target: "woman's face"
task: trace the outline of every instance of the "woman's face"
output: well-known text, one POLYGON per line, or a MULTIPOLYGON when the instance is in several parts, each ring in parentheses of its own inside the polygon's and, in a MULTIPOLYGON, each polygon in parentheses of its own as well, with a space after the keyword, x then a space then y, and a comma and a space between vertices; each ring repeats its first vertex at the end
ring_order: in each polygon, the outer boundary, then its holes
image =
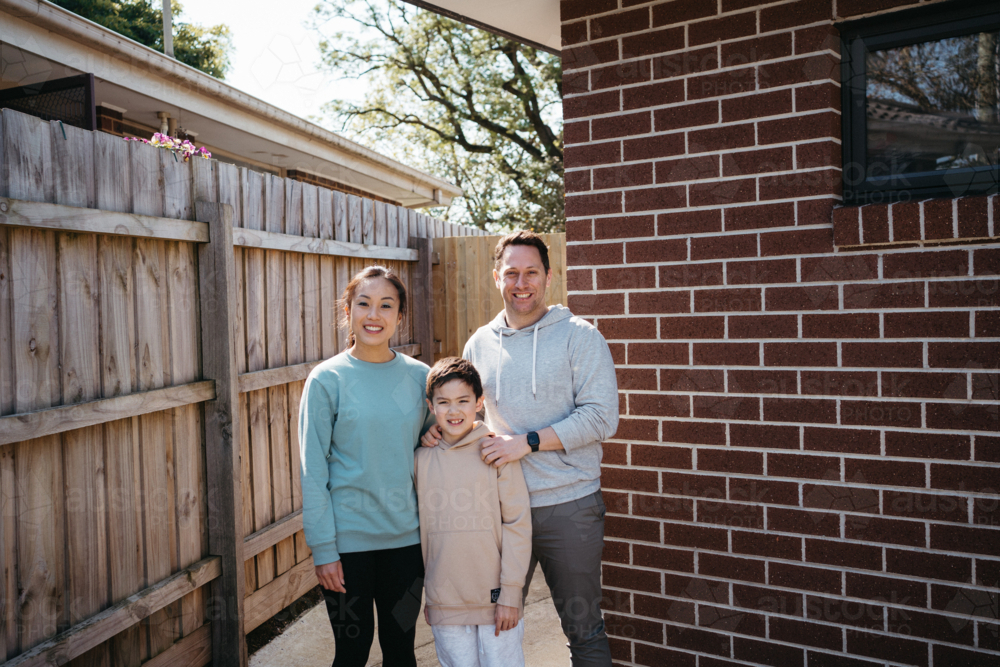
POLYGON ((357 345, 368 347, 377 347, 388 346, 389 341, 401 319, 399 312, 399 295, 395 286, 385 278, 378 277, 367 279, 360 283, 351 303, 348 318, 357 345))

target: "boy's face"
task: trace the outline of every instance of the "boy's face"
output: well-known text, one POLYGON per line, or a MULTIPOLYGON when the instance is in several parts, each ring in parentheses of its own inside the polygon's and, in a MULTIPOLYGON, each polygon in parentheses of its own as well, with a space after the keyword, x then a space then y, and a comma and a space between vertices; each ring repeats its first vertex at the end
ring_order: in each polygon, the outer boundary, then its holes
POLYGON ((444 438, 452 444, 456 443, 471 431, 476 417, 476 413, 482 409, 482 396, 477 400, 471 386, 463 380, 454 379, 434 389, 432 400, 428 400, 428 405, 442 431, 444 438))

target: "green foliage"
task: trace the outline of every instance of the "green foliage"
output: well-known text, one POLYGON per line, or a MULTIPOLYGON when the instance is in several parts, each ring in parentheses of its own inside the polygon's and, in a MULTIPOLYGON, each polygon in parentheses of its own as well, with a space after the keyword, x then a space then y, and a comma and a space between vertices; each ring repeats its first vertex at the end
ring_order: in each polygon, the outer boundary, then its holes
MULTIPOLYGON (((147 0, 52 0, 55 4, 153 49, 163 52, 163 30, 162 3, 153 4, 147 0)), ((232 50, 231 35, 228 27, 224 24, 208 27, 182 22, 179 19, 183 11, 181 3, 171 0, 171 12, 173 23, 173 45, 174 55, 177 60, 220 79, 224 77, 230 65, 229 56, 232 50)))
POLYGON ((369 138, 377 148, 462 187, 466 194, 446 210, 434 212, 441 217, 495 231, 513 228, 530 228, 539 231, 563 231, 563 136, 560 58, 395 0, 324 0, 316 9, 314 24, 324 38, 320 45, 325 67, 343 77, 365 77, 370 87, 362 104, 334 99, 323 109, 342 124, 341 130, 369 138), (324 33, 327 22, 352 29, 324 33))

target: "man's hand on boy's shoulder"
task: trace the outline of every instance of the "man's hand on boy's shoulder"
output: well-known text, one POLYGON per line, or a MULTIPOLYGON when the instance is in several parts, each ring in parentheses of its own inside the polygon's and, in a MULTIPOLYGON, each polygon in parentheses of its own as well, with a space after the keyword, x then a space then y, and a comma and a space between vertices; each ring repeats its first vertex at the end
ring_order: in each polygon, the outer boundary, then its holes
POLYGON ((499 467, 508 463, 519 460, 529 453, 531 449, 527 442, 527 436, 522 434, 513 436, 505 435, 497 435, 480 439, 481 459, 488 464, 499 467))
POLYGON ((442 437, 441 428, 436 424, 432 424, 420 439, 420 444, 424 447, 432 448, 437 446, 440 442, 442 437))
POLYGON ((495 614, 495 636, 499 636, 500 632, 510 630, 517 626, 518 622, 518 608, 497 604, 495 614))

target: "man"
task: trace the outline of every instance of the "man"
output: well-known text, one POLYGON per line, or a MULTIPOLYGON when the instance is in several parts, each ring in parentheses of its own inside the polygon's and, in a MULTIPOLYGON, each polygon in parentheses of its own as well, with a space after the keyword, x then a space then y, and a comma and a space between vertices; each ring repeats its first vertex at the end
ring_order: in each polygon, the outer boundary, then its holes
MULTIPOLYGON (((520 459, 530 498, 532 518, 532 558, 524 591, 526 596, 536 562, 540 564, 570 646, 573 667, 612 665, 600 607, 601 589, 600 580, 605 508, 600 491, 601 442, 613 436, 618 425, 618 397, 614 364, 606 342, 594 326, 576 317, 564 306, 545 306, 545 292, 552 278, 546 245, 536 233, 521 231, 504 236, 496 246, 494 278, 504 300, 504 310, 489 324, 480 328, 469 340, 462 355, 473 363, 482 377, 485 397, 485 421, 496 437, 484 439, 480 456, 496 467, 520 459)), ((424 446, 436 446, 440 432, 434 427, 423 437, 424 446)))

